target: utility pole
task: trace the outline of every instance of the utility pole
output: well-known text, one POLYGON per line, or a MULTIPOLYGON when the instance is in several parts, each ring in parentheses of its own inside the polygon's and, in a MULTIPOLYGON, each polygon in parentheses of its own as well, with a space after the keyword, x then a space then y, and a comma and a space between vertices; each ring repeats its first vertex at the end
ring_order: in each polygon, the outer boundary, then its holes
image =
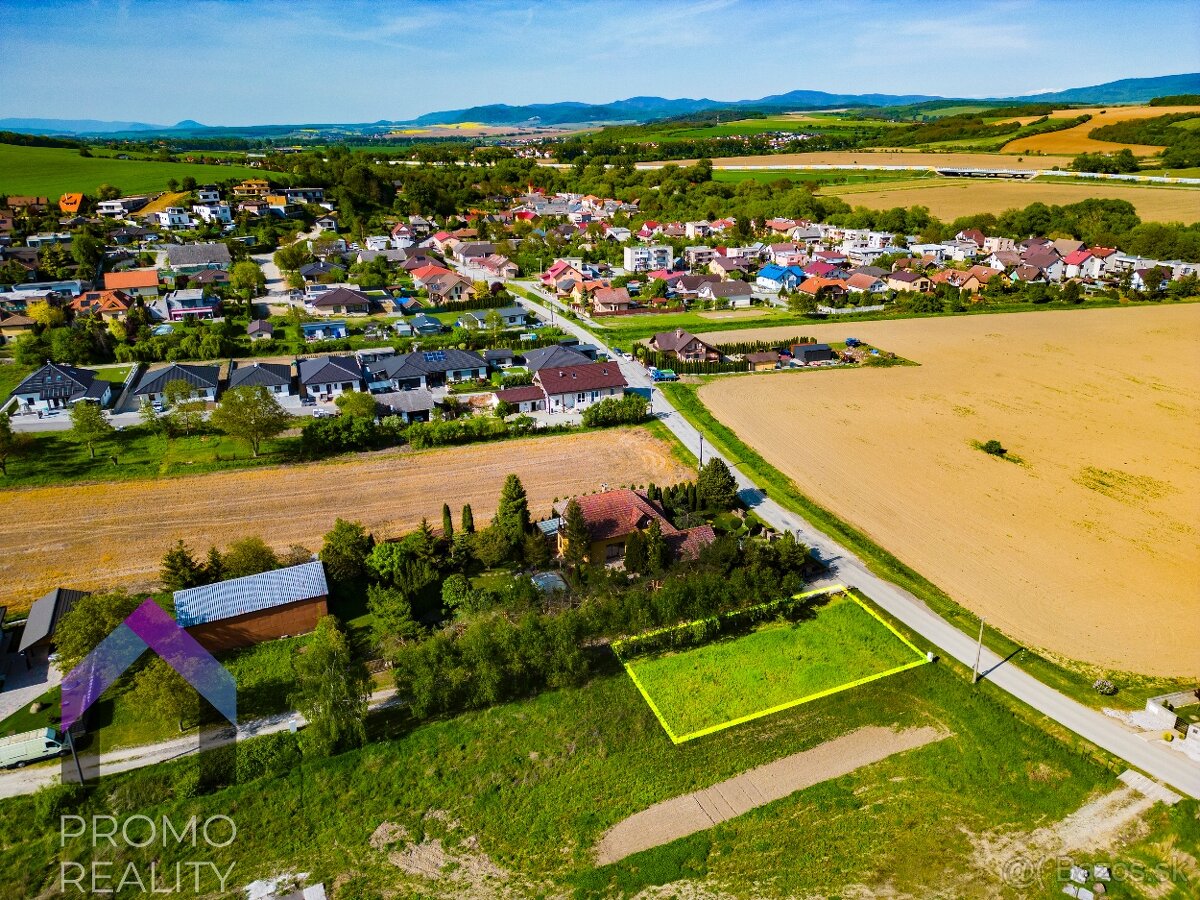
POLYGON ((702 434, 700 435, 699 456, 699 467, 703 467, 704 462, 703 458, 704 446, 704 439, 702 434))
POLYGON ((979 668, 981 656, 983 633, 984 635, 984 620, 981 616, 979 636, 977 647, 977 653, 973 670, 973 684, 977 683, 979 679, 979 668))
POLYGON ((68 727, 65 732, 70 750, 76 767, 79 778, 79 783, 83 784, 85 779, 79 758, 75 747, 71 731, 68 727))

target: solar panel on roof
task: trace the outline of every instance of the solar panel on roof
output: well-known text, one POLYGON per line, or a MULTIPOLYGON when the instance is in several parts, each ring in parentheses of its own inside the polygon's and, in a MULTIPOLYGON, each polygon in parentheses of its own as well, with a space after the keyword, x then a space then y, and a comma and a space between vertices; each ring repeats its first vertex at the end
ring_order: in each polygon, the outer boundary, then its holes
POLYGON ((446 355, 444 351, 438 350, 436 351, 428 351, 423 354, 425 361, 430 363, 443 362, 446 360, 446 355))

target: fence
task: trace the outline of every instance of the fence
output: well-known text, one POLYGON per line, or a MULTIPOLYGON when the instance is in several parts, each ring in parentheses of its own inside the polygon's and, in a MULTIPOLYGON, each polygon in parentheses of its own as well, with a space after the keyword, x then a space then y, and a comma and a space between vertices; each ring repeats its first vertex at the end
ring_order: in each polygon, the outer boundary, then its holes
POLYGON ((668 307, 641 307, 630 309, 606 311, 589 311, 588 315, 595 318, 644 314, 651 314, 680 313, 686 311, 686 307, 682 305, 668 307))

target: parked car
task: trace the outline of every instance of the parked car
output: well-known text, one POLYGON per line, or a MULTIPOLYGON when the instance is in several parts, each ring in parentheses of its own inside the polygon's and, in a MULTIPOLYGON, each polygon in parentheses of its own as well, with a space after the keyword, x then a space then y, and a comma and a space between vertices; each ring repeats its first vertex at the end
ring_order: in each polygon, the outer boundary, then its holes
POLYGON ((314 409, 312 414, 313 418, 330 418, 335 417, 335 413, 331 411, 321 408, 314 409))

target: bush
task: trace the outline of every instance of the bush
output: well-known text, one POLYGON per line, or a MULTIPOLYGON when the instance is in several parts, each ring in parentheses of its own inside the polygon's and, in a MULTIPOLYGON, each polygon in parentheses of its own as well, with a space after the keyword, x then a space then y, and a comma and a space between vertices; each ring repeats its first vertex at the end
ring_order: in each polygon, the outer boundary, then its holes
POLYGON ((1097 679, 1093 684, 1093 688, 1100 694, 1106 696, 1111 696, 1117 694, 1117 688, 1112 682, 1106 679, 1097 679))
POLYGON ((590 427, 604 427, 623 424, 636 424, 645 420, 647 413, 647 401, 639 395, 627 394, 621 398, 613 397, 606 398, 586 408, 582 415, 583 425, 590 427))
POLYGON ((76 808, 86 795, 86 789, 81 784, 66 783, 64 784, 50 784, 38 789, 34 795, 35 817, 41 826, 50 826, 56 824, 62 815, 76 808))
POLYGON ((299 762, 299 752, 296 737, 286 732, 280 732, 237 744, 236 775, 236 783, 243 784, 260 778, 288 774, 299 762))
POLYGON ((1001 456, 1006 455, 1007 451, 998 440, 992 439, 981 445, 981 449, 986 453, 996 456, 1001 456))

